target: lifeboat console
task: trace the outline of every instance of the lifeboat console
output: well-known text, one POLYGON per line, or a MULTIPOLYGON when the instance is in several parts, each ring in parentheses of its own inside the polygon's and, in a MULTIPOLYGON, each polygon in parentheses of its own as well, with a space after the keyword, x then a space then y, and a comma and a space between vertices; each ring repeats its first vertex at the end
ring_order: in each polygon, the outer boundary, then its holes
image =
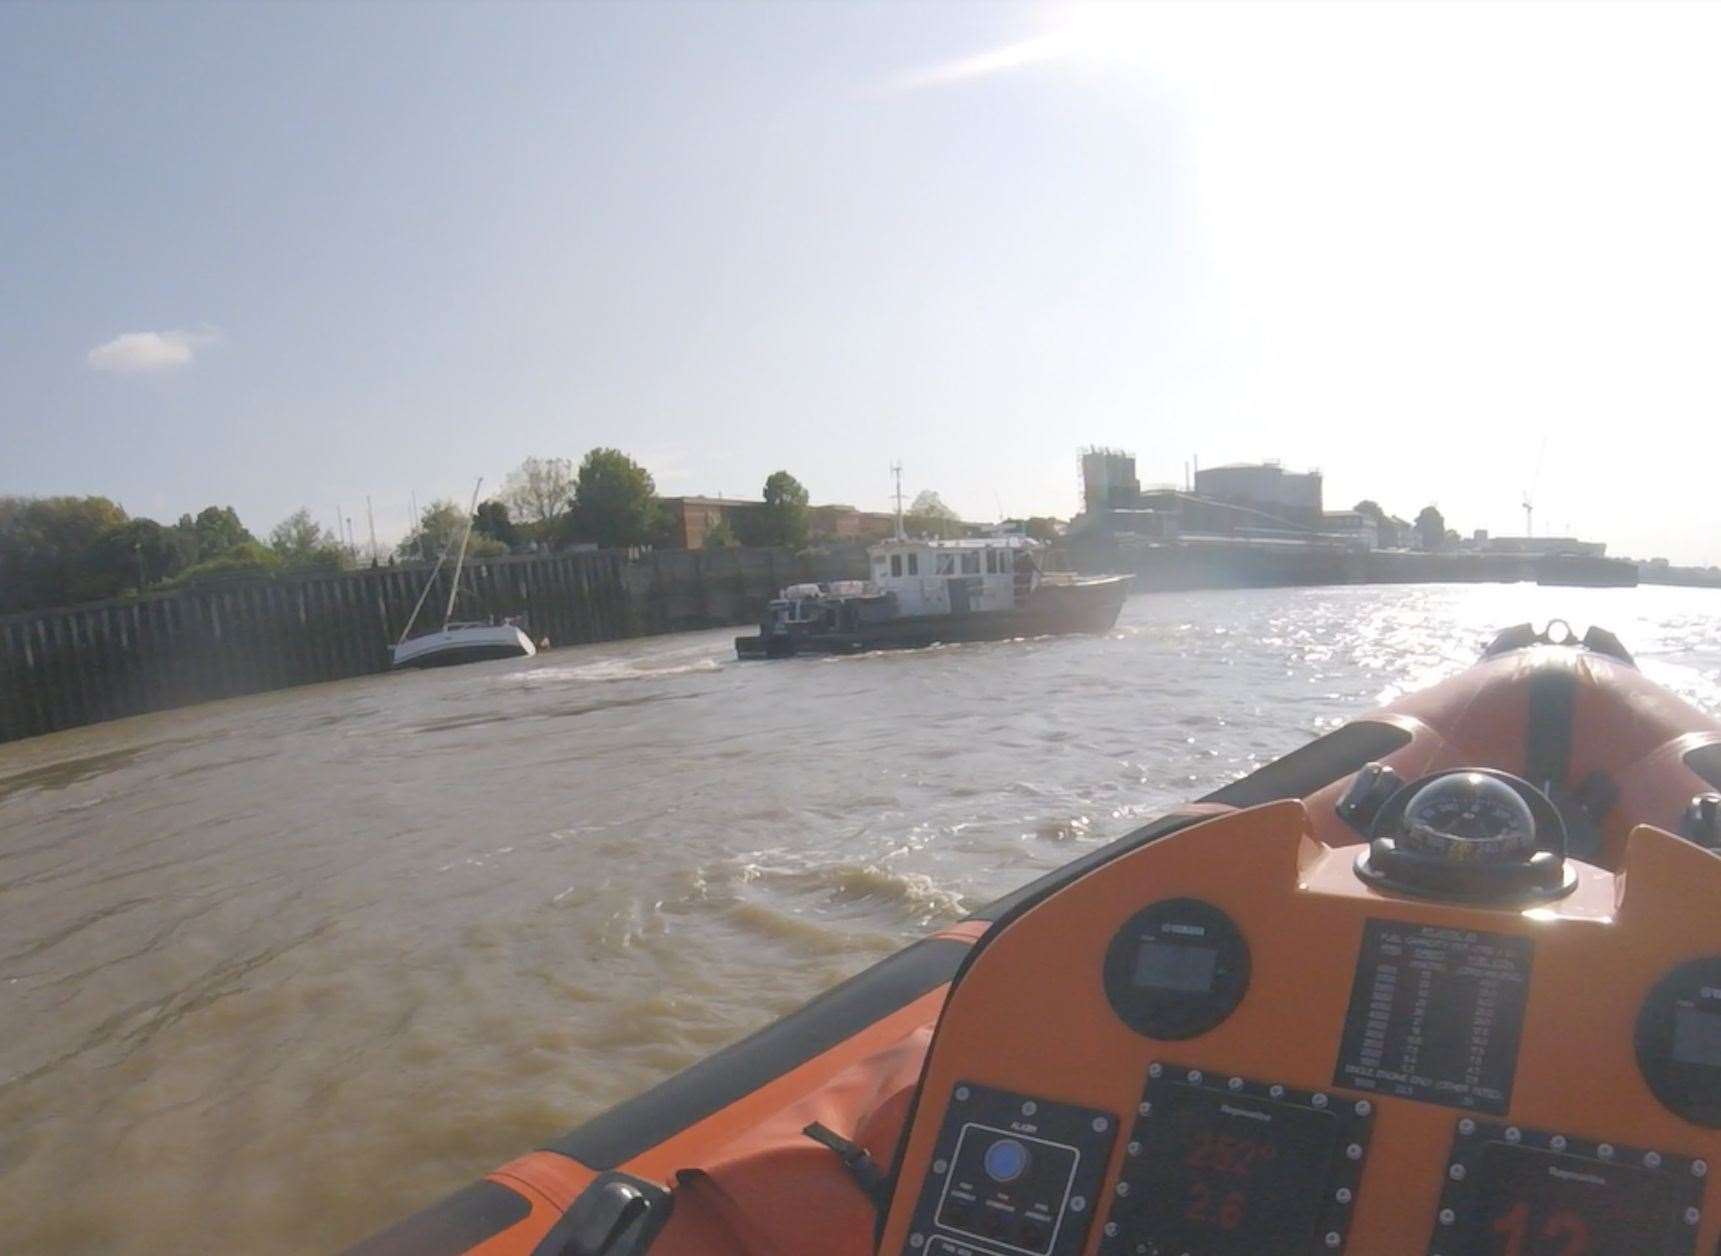
POLYGON ((1721 1233, 1721 857, 1721 726, 1640 677, 1618 642, 1594 630, 1583 644, 1522 630, 1504 636, 1476 669, 1348 727, 1032 886, 784 1022, 372 1241, 366 1251, 532 1252, 568 1256, 867 1256, 1717 1256, 1721 1233))

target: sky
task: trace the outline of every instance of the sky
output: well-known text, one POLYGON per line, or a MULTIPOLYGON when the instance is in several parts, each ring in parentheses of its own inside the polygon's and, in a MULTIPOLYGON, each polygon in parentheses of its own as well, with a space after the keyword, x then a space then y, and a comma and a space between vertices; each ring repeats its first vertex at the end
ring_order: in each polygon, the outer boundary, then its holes
POLYGON ((1721 77, 1712 70, 1721 6, 1654 5, 544 4, 40 5, 11 2, 0 20, 0 494, 100 493, 157 519, 230 503, 259 534, 302 505, 327 524, 342 510, 364 539, 367 494, 385 540, 405 531, 412 501, 494 490, 520 461, 615 445, 647 465, 662 492, 756 496, 767 474, 786 467, 821 501, 887 509, 897 460, 909 494, 929 488, 974 520, 1079 509, 1078 450, 1100 444, 1134 452, 1143 482, 1182 482, 1187 465, 1271 459, 1324 472, 1329 510, 1370 498, 1406 518, 1433 502, 1457 528, 1521 534, 1530 495, 1537 530, 1605 538, 1614 554, 1721 563, 1721 77))

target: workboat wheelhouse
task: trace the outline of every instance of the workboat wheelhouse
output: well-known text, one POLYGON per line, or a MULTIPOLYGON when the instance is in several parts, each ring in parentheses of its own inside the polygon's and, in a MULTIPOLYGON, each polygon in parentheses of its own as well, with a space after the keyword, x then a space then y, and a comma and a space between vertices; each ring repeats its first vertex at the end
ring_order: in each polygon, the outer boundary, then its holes
POLYGON ((782 657, 801 652, 834 652, 1059 633, 1107 631, 1115 621, 1128 587, 1128 576, 1085 577, 1043 570, 1041 544, 1020 534, 949 540, 900 537, 869 547, 870 579, 789 586, 767 604, 758 636, 736 638, 739 657, 782 657))
POLYGON ((1042 576, 1033 552, 1041 547, 1025 536, 1004 536, 958 540, 892 540, 869 549, 872 571, 871 584, 882 593, 894 594, 900 614, 907 616, 956 614, 1008 610, 1024 603, 1042 576))

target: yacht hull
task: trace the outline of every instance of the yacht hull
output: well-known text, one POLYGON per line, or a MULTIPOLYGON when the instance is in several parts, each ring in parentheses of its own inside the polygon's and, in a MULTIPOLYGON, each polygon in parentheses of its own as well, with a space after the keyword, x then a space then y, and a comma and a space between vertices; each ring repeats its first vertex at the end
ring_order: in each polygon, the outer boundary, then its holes
POLYGON ((513 625, 487 626, 453 628, 411 639, 393 648, 391 665, 394 670, 433 668, 490 660, 534 656, 537 649, 523 631, 513 625))

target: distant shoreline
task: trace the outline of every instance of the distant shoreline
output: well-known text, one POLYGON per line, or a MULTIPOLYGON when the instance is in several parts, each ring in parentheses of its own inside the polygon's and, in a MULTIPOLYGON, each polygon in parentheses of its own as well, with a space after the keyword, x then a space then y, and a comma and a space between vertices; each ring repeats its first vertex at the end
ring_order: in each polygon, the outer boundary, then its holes
MULTIPOLYGON (((213 700, 387 671, 389 644, 399 634, 429 572, 405 566, 239 579, 138 599, 0 616, 0 742, 213 700)), ((737 548, 707 550, 607 551, 505 557, 469 563, 461 578, 461 614, 480 619, 519 618, 533 639, 566 646, 756 622, 765 602, 790 583, 867 578, 869 566, 864 546, 850 545, 804 550, 737 548)), ((1131 546, 1081 544, 1080 537, 1067 556, 1079 571, 1132 573, 1135 594, 1212 589, 1410 584, 1537 583, 1535 560, 1519 556, 1347 550, 1331 546, 1273 545, 1223 541, 1131 546)), ((1645 565, 1634 568, 1642 584, 1721 589, 1721 573, 1645 565)))

